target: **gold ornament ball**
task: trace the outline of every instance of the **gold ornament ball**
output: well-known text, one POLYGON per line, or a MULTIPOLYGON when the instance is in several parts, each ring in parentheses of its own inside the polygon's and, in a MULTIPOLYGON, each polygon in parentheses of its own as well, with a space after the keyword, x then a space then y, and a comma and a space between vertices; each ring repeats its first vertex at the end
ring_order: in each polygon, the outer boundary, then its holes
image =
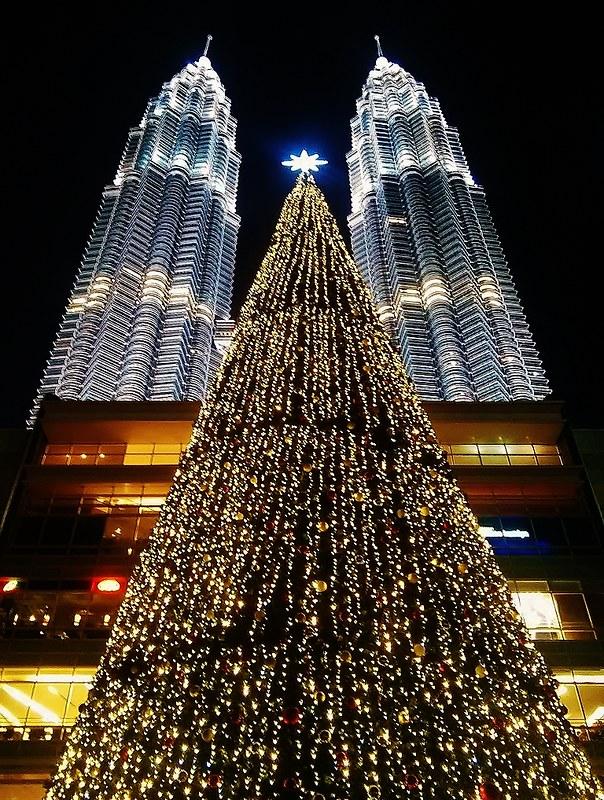
POLYGON ((466 574, 468 571, 468 566, 464 563, 459 563, 457 567, 459 574, 466 574))
POLYGON ((211 728, 207 728, 202 731, 202 737, 203 741, 207 743, 211 742, 214 738, 214 730, 211 728))
POLYGON ((418 582, 418 577, 416 573, 412 572, 407 575, 407 579, 410 583, 415 584, 418 582))
POLYGON ((354 493, 353 497, 356 502, 361 502, 365 499, 365 495, 361 492, 358 492, 354 493))
POLYGON ((317 527, 319 531, 324 532, 328 530, 329 528, 329 523, 325 521, 322 520, 317 523, 317 527))
POLYGON ((422 517, 426 517, 430 516, 430 511, 428 507, 427 506, 423 506, 421 507, 420 508, 420 514, 422 517))
POLYGON ((340 656, 342 661, 346 663, 350 663, 352 660, 352 655, 349 651, 345 650, 341 652, 340 656))
POLYGON ((321 580, 314 580, 312 584, 316 591, 320 592, 321 593, 326 591, 328 587, 328 585, 325 581, 321 580))
POLYGON ((415 654, 417 657, 421 657, 425 656, 426 652, 426 651, 425 647, 421 644, 414 644, 413 646, 413 650, 415 654))
POLYGON ((313 465, 309 463, 304 463, 302 466, 303 471, 307 473, 309 473, 312 471, 313 467, 313 465))
POLYGON ((486 668, 482 665, 478 665, 475 669, 475 673, 478 678, 482 678, 486 677, 487 673, 487 672, 486 668))

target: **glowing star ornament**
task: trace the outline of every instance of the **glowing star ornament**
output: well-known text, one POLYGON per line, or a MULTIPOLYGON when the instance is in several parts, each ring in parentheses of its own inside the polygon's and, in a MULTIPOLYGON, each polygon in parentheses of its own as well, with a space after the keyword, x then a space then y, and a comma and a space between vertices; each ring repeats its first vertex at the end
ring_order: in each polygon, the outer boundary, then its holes
POLYGON ((325 165, 329 162, 324 159, 320 159, 317 153, 309 155, 306 149, 303 149, 298 156, 291 154, 289 161, 281 161, 282 165, 290 167, 292 172, 299 171, 303 174, 308 174, 311 172, 318 172, 319 167, 325 165))

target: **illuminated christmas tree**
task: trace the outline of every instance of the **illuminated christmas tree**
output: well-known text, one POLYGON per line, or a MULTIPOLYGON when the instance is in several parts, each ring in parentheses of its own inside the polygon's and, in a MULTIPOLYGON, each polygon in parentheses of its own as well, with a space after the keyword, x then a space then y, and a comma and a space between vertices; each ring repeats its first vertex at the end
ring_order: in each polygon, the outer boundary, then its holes
POLYGON ((321 192, 309 172, 301 175, 286 200, 269 249, 244 305, 233 343, 194 430, 157 525, 135 571, 94 684, 70 738, 47 796, 51 800, 182 800, 201 797, 249 800, 264 798, 400 798, 486 800, 592 800, 598 796, 597 784, 565 718, 554 681, 513 608, 505 581, 453 477, 428 420, 375 313, 370 296, 346 248, 321 192))

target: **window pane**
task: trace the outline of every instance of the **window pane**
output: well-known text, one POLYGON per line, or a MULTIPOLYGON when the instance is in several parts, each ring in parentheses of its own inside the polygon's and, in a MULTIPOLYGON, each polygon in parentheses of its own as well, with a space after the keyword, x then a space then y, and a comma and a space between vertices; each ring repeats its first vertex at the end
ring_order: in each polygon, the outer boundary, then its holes
POLYGON ((181 450, 181 445, 176 443, 170 443, 164 444, 160 443, 156 443, 154 449, 154 453, 173 453, 180 454, 181 450))
POLYGON ((496 455, 506 455, 506 449, 505 445, 493 444, 479 444, 478 448, 481 454, 496 455))
POLYGON ((501 456, 493 455, 481 455, 483 465, 506 465, 509 463, 506 455, 501 456))
POLYGON ((30 698, 33 691, 33 683, 0 683, 0 703, 3 707, 0 718, 4 718, 7 722, 17 725, 23 725, 26 721, 30 698))
POLYGON ((557 456, 538 456, 538 461, 539 465, 554 465, 559 466, 561 463, 561 459, 557 456))
POLYGON ((543 445, 535 444, 534 449, 537 454, 550 455, 556 455, 558 452, 558 448, 554 445, 543 445))
POLYGON ((527 466, 536 465, 537 462, 534 456, 511 455, 509 460, 512 465, 527 466))
POLYGON ((123 459, 123 465, 150 465, 151 463, 152 457, 151 453, 146 454, 138 453, 131 454, 127 453, 123 459))
POLYGON ((566 716, 569 721, 574 725, 579 725, 584 724, 584 718, 579 700, 577 689, 574 683, 561 683, 557 691, 559 697, 561 702, 568 710, 566 716))
POLYGON ((514 595, 515 603, 524 620, 526 625, 534 638, 561 639, 561 633, 553 597, 550 593, 530 592, 521 592, 514 595))
POLYGON ((584 599, 582 594, 554 594, 563 629, 576 630, 590 630, 591 626, 584 599))
POLYGON ((480 458, 477 454, 475 455, 456 455, 452 456, 452 463, 455 465, 480 465, 480 458))
POLYGON ((180 453, 169 454, 165 453, 166 454, 154 454, 152 457, 152 465, 174 465, 178 463, 180 457, 180 453))
POLYGON ((604 684, 597 685, 587 684, 578 684, 579 695, 585 716, 587 725, 591 727, 596 724, 604 722, 604 684))
POLYGON ((27 723, 33 725, 61 724, 64 716, 67 703, 67 698, 69 690, 69 684, 54 684, 43 682, 34 684, 34 688, 31 705, 28 712, 27 723))
POLYGON ((477 445, 471 444, 455 444, 451 446, 451 450, 453 454, 468 455, 475 454, 479 451, 477 445))
POLYGON ((517 592, 549 592, 548 582, 544 581, 514 581, 510 582, 514 587, 517 592))
POLYGON ((511 455, 533 455, 533 447, 529 444, 527 445, 511 444, 506 445, 507 452, 511 455))
POLYGON ((45 451, 47 455, 64 455, 70 452, 70 444, 52 444, 47 446, 45 451))

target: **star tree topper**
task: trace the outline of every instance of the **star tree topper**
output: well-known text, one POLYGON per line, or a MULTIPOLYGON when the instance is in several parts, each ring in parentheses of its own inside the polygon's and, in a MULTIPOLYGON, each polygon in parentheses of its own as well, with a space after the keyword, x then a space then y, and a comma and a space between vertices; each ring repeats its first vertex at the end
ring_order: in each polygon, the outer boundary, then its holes
POLYGON ((311 172, 318 172, 319 167, 327 164, 328 160, 320 159, 318 154, 309 155, 306 149, 303 149, 299 155, 290 154, 290 161, 282 161, 282 166, 289 166, 293 172, 300 170, 302 174, 307 174, 311 172))

